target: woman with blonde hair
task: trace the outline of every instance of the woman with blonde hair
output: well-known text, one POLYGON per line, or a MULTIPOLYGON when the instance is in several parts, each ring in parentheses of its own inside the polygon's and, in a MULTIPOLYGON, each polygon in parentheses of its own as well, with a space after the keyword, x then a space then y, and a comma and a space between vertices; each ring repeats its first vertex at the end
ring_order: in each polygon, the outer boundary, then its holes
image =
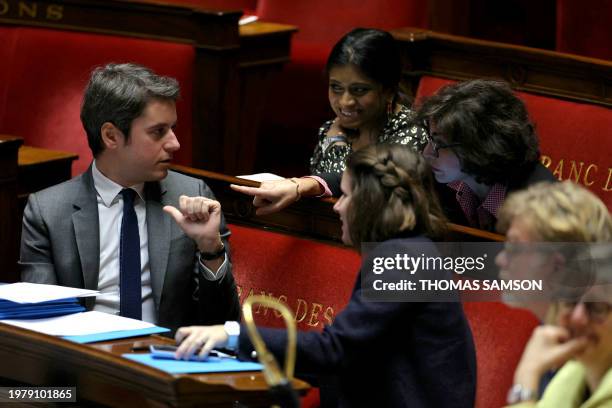
POLYGON ((612 292, 610 288, 612 269, 611 255, 612 217, 603 203, 585 188, 567 181, 562 183, 541 183, 510 196, 501 209, 499 224, 501 231, 507 231, 508 247, 496 258, 503 278, 526 278, 532 278, 534 274, 548 282, 548 292, 540 302, 523 303, 519 306, 528 307, 541 317, 548 312, 548 316, 554 316, 555 323, 537 327, 528 343, 515 373, 514 384, 508 395, 508 403, 522 406, 595 408, 612 406, 612 292), (560 367, 538 402, 537 390, 542 376, 560 367))

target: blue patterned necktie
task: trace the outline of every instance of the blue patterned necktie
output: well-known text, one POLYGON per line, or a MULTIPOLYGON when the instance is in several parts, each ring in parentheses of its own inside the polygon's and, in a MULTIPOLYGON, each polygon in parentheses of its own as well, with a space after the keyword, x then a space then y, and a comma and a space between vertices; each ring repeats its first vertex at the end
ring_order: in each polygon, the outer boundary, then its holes
POLYGON ((121 225, 120 248, 120 315, 126 317, 137 319, 142 319, 141 279, 140 239, 139 235, 138 222, 134 207, 135 191, 131 189, 124 189, 120 192, 123 198, 123 215, 121 225))

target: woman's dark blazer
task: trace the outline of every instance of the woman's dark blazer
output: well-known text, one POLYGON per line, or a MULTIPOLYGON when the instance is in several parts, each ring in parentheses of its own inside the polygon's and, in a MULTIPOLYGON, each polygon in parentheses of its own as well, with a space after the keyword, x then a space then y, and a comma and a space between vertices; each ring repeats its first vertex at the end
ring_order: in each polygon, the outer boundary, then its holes
MULTIPOLYGON (((366 255, 349 303, 330 326, 326 326, 322 332, 300 332, 298 336, 296 375, 310 379, 316 376, 320 381, 318 385, 328 385, 330 377, 335 387, 337 405, 343 407, 474 407, 476 380, 475 352, 471 332, 459 302, 375 302, 363 299, 363 288, 370 288, 375 278, 390 281, 402 279, 416 280, 443 275, 446 279, 451 277, 443 272, 418 272, 412 275, 402 270, 386 270, 383 275, 374 275, 371 270, 372 260, 377 257, 394 257, 399 254, 436 256, 438 252, 430 240, 423 237, 391 239, 380 244, 366 255)), ((260 329, 263 338, 279 362, 283 362, 286 343, 286 331, 277 329, 260 329)), ((239 341, 239 358, 249 359, 253 349, 243 325, 239 341)), ((322 391, 322 402, 330 399, 325 387, 322 391)))

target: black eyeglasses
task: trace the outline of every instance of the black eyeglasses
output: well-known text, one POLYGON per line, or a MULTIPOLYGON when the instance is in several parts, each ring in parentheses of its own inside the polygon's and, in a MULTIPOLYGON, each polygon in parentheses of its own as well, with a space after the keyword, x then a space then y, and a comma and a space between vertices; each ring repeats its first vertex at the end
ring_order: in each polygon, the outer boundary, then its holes
POLYGON ((427 122, 424 122, 424 127, 426 131, 426 136, 428 143, 430 143, 432 147, 433 151, 435 157, 439 157, 439 150, 442 149, 460 146, 462 144, 460 143, 450 143, 444 144, 436 142, 432 137, 429 125, 427 122))
POLYGON ((575 309, 578 304, 584 305, 587 314, 590 320, 597 323, 601 323, 605 321, 609 314, 612 309, 612 305, 608 303, 604 302, 582 302, 562 300, 563 301, 558 301, 559 311, 561 313, 571 313, 575 309))

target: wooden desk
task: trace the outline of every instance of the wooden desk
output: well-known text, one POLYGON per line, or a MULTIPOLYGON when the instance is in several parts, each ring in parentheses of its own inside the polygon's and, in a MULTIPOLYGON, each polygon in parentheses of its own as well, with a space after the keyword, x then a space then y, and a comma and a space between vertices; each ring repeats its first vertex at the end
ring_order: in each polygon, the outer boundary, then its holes
MULTIPOLYGON (((238 402, 251 407, 263 407, 271 404, 263 374, 259 372, 175 375, 122 358, 122 354, 132 351, 134 345, 142 346, 152 343, 173 343, 170 339, 154 336, 117 340, 86 345, 77 344, 58 338, 6 325, 0 323, 0 377, 15 383, 21 383, 36 386, 76 386, 78 406, 90 406, 94 403, 112 407, 233 407, 238 402)), ((301 392, 309 388, 308 384, 296 379, 293 386, 301 392)))
POLYGON ((25 201, 29 194, 54 185, 70 179, 72 162, 78 158, 78 155, 68 152, 58 151, 27 146, 23 146, 19 149, 18 156, 18 194, 21 205, 25 205, 25 201))

